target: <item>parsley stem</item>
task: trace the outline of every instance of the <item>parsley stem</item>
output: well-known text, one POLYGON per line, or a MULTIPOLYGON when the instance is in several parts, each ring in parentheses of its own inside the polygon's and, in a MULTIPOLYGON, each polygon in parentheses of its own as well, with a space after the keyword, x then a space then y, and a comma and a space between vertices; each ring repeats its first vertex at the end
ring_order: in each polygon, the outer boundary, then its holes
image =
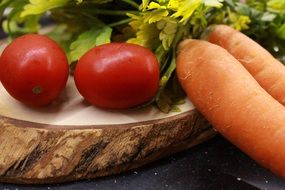
POLYGON ((179 26, 177 30, 175 38, 174 37, 173 43, 172 43, 174 48, 176 49, 177 46, 180 41, 182 40, 184 31, 184 26, 179 26))
POLYGON ((104 9, 100 9, 92 7, 78 7, 80 8, 74 7, 64 7, 63 9, 70 12, 70 11, 73 12, 88 12, 88 14, 97 15, 103 15, 120 16, 126 16, 128 12, 129 13, 134 14, 138 14, 138 11, 130 10, 116 10, 104 9))
POLYGON ((160 66, 160 73, 163 73, 164 70, 167 65, 169 57, 169 56, 166 55, 169 53, 169 50, 165 50, 162 44, 156 49, 155 54, 159 62, 160 66))
POLYGON ((96 14, 107 15, 113 15, 122 16, 122 15, 124 16, 128 13, 136 14, 138 13, 137 11, 123 10, 107 10, 101 9, 98 9, 94 10, 95 15, 96 14))
POLYGON ((128 18, 126 19, 120 20, 120 21, 108 24, 109 27, 114 27, 128 23, 132 20, 132 18, 128 18))
POLYGON ((131 0, 121 0, 124 2, 128 4, 137 9, 139 9, 139 5, 135 2, 131 0))
POLYGON ((168 81, 172 75, 174 71, 176 68, 176 52, 177 46, 182 39, 183 38, 184 30, 183 26, 179 26, 177 31, 176 34, 174 41, 173 39, 172 48, 172 56, 170 64, 168 65, 167 66, 165 73, 164 72, 162 79, 164 76, 164 85, 160 87, 162 91, 164 89, 168 81))

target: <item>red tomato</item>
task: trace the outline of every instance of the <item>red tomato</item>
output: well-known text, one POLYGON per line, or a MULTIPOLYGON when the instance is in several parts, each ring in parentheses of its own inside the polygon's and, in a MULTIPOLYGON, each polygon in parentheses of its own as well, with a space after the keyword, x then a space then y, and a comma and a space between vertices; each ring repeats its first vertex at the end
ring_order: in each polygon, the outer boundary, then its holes
POLYGON ((109 108, 120 109, 133 107, 144 103, 152 99, 158 90, 159 82, 159 64, 154 54, 146 48, 137 45, 125 43, 111 43, 95 47, 88 51, 79 61, 76 66, 74 76, 75 82, 78 89, 82 96, 89 102, 94 105, 105 108, 109 108))
POLYGON ((0 76, 2 84, 11 96, 25 104, 33 106, 42 106, 47 104, 56 99, 65 86, 69 75, 69 65, 65 53, 54 41, 43 35, 31 34, 27 34, 16 39, 6 47, 0 59, 0 76))

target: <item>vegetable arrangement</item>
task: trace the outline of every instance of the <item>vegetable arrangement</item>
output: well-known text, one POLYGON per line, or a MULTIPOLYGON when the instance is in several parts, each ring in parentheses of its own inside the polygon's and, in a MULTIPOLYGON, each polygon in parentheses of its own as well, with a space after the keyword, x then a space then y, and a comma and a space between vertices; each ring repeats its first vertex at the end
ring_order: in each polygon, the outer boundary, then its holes
MULTIPOLYGON (((285 178, 285 115, 284 100, 285 67, 280 63, 285 61, 285 2, 280 0, 249 0, 245 1, 233 0, 143 0, 142 2, 130 0, 115 1, 111 0, 27 0, 21 1, 3 0, 0 4, 0 12, 4 15, 8 8, 8 15, 4 18, 3 27, 12 39, 23 34, 37 32, 41 27, 41 19, 47 15, 57 23, 46 35, 55 40, 64 49, 78 89, 88 102, 98 106, 109 108, 127 108, 144 104, 154 103, 162 112, 177 111, 176 105, 183 103, 184 91, 197 108, 213 125, 220 133, 262 165, 270 169, 281 177, 285 178), (253 40, 256 41, 281 61, 274 60, 275 58, 253 40), (196 40, 200 38, 210 41, 196 40)), ((0 66, 5 68, 5 62, 9 62, 9 51, 5 50, 0 60, 0 66)), ((0 73, 2 84, 6 85, 5 73, 14 72, 11 68, 0 73)), ((35 92, 41 91, 41 88, 36 88, 35 92)), ((10 93, 15 93, 11 88, 10 93)))
POLYGON ((33 33, 38 31, 42 28, 41 21, 47 16, 58 24, 46 34, 60 44, 64 49, 67 55, 71 68, 74 68, 75 63, 89 50, 93 47, 112 41, 135 43, 148 48, 154 52, 160 65, 160 80, 159 89, 152 101, 162 112, 178 111, 177 104, 183 103, 184 95, 178 82, 175 73, 175 58, 176 46, 182 39, 191 38, 199 38, 211 24, 226 24, 242 31, 255 40, 259 42, 276 56, 284 60, 285 23, 284 3, 279 0, 257 0, 259 1, 247 0, 244 4, 237 0, 158 0, 154 1, 146 0, 141 1, 129 0, 114 1, 110 0, 28 0, 19 1, 7 0, 2 0, 0 4, 0 12, 3 17, 3 29, 13 38, 14 38, 26 33, 33 33))

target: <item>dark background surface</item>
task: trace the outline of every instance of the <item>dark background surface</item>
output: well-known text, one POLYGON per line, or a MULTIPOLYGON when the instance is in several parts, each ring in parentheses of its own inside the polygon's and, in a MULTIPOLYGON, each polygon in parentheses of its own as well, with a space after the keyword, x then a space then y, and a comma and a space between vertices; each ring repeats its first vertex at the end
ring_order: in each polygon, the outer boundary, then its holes
POLYGON ((138 169, 123 174, 95 179, 62 184, 36 186, 24 185, 0 184, 0 189, 5 190, 38 190, 42 189, 53 190, 95 190, 99 189, 106 190, 158 190, 162 189, 177 190, 253 190, 257 189, 272 190, 285 190, 285 182, 268 171, 258 165, 252 160, 241 152, 219 135, 211 140, 195 147, 166 158, 155 162, 138 169))

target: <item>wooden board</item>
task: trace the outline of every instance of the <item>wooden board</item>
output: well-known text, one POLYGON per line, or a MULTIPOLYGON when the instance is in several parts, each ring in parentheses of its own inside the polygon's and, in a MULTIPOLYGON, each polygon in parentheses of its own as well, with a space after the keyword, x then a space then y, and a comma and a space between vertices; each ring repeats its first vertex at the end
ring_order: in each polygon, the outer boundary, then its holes
POLYGON ((59 99, 50 106, 43 108, 31 108, 20 103, 9 96, 1 84, 0 87, 0 182, 36 184, 62 182, 86 179, 115 174, 139 167, 153 161, 174 153, 194 146, 214 136, 214 130, 189 101, 180 107, 181 112, 165 114, 151 106, 138 110, 130 110, 120 111, 99 109, 86 103, 79 94, 74 84, 71 76, 66 88, 59 99))

